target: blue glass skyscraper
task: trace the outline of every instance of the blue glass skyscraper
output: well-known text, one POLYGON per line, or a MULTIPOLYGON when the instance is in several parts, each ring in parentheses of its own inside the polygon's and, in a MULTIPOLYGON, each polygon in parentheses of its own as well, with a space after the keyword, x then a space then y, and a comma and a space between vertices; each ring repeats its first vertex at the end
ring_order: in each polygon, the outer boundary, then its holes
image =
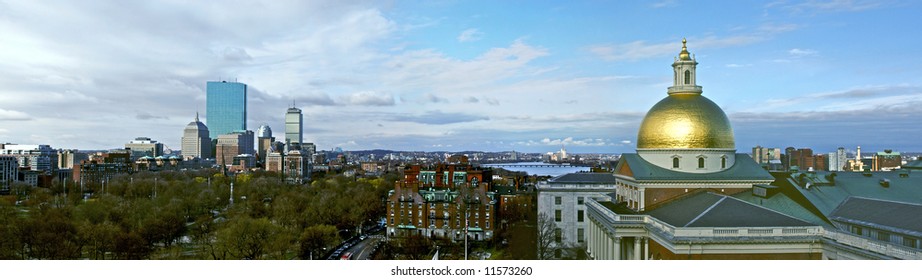
POLYGON ((234 131, 241 131, 246 130, 246 104, 247 88, 246 84, 234 82, 220 81, 222 82, 207 82, 206 90, 207 94, 206 122, 207 126, 214 137, 230 133, 234 131))

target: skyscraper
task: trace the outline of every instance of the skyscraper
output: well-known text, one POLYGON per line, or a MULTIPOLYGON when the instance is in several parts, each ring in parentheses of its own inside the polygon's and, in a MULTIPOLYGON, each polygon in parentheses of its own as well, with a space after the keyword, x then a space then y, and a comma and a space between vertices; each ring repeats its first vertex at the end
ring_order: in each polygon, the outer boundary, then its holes
POLYGON ((260 126, 256 133, 257 137, 257 149, 256 153, 258 157, 259 163, 264 163, 272 147, 272 143, 276 140, 272 135, 271 129, 268 125, 264 124, 260 126))
POLYGON ((235 131, 246 131, 246 113, 247 85, 242 83, 221 81, 222 82, 207 82, 207 109, 206 113, 207 121, 207 125, 212 135, 222 135, 231 133, 235 131))
POLYGON ((303 141, 303 117, 302 112, 299 108, 292 107, 287 110, 285 118, 285 136, 286 150, 288 150, 292 143, 297 143, 300 145, 303 141))
POLYGON ((184 130, 181 146, 183 156, 187 158, 211 158, 211 142, 209 130, 207 126, 199 121, 198 113, 194 121, 189 123, 184 130))

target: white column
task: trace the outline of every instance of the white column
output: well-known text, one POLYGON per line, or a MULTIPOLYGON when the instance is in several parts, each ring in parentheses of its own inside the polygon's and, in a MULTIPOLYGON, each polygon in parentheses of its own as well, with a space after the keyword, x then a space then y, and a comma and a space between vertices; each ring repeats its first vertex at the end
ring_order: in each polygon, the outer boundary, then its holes
POLYGON ((635 237, 634 240, 634 250, 633 259, 636 260, 640 260, 640 254, 641 256, 640 249, 640 237, 635 237))
POLYGON ((613 252, 614 252, 612 260, 618 260, 622 259, 620 255, 621 250, 620 249, 621 238, 619 237, 614 237, 613 248, 613 252))
POLYGON ((649 239, 650 238, 646 237, 644 239, 644 258, 645 260, 649 259, 649 255, 650 257, 651 255, 649 251, 649 239))
POLYGON ((639 206, 638 210, 640 211, 644 211, 645 205, 645 189, 641 188, 639 190, 639 198, 640 196, 639 202, 639 206))

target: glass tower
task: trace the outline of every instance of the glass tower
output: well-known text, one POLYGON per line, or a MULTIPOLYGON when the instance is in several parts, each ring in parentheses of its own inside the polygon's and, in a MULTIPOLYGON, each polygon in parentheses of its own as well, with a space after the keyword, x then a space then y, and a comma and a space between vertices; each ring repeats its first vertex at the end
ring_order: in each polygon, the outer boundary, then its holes
POLYGON ((298 143, 299 145, 303 143, 303 117, 302 112, 300 109, 292 107, 288 109, 285 118, 285 135, 286 147, 293 143, 298 143))
POLYGON ((207 100, 206 117, 207 125, 212 135, 217 136, 228 134, 234 131, 246 130, 246 102, 247 88, 246 84, 234 82, 220 81, 222 82, 207 82, 207 100))

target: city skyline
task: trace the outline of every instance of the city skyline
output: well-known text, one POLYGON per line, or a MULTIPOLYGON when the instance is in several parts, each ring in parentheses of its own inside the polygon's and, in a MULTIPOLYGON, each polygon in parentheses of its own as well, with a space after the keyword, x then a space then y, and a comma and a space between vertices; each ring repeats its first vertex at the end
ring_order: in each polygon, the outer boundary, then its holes
POLYGON ((235 81, 248 84, 247 128, 265 123, 281 132, 287 106, 293 99, 310 123, 303 127, 304 141, 316 143, 319 149, 454 151, 469 150, 539 152, 554 151, 565 145, 571 153, 620 153, 633 151, 641 118, 664 95, 673 75, 669 68, 684 37, 699 63, 698 80, 706 95, 726 111, 735 133, 739 153, 755 146, 810 148, 821 153, 859 146, 868 151, 922 151, 913 117, 920 115, 922 87, 914 78, 922 74, 915 66, 920 38, 899 33, 900 26, 918 26, 922 20, 912 15, 920 3, 847 1, 713 2, 664 1, 655 3, 479 3, 335 2, 312 1, 308 3, 239 3, 222 5, 146 3, 139 7, 114 3, 0 3, 0 65, 0 125, 0 142, 50 145, 56 148, 109 149, 143 135, 178 150, 183 129, 196 112, 206 112, 206 81, 235 81))

